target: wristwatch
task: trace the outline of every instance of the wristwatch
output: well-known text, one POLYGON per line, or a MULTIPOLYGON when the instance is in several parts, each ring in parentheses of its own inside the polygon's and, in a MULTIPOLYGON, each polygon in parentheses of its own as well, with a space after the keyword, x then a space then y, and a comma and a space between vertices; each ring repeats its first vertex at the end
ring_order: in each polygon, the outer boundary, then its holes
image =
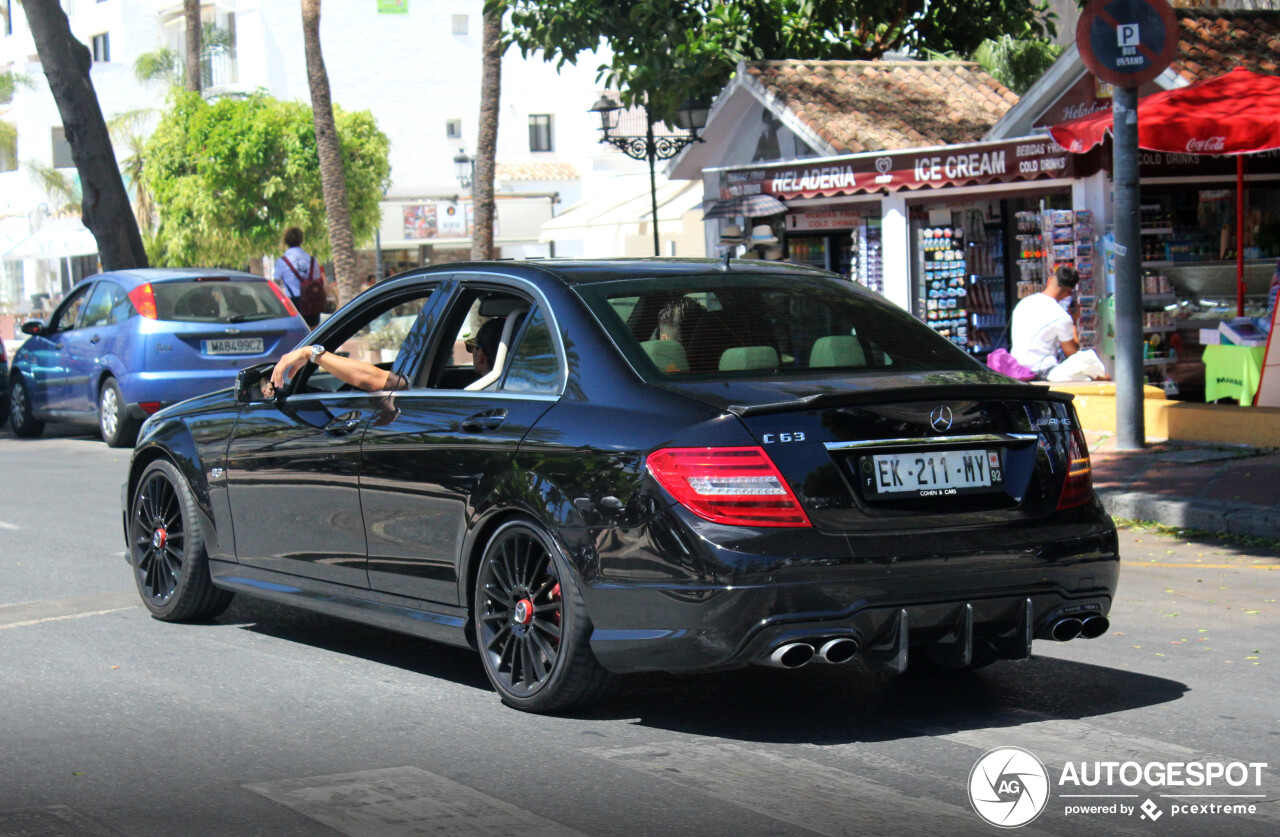
POLYGON ((315 344, 310 347, 309 363, 318 364, 319 357, 326 352, 325 346, 319 344, 315 344))

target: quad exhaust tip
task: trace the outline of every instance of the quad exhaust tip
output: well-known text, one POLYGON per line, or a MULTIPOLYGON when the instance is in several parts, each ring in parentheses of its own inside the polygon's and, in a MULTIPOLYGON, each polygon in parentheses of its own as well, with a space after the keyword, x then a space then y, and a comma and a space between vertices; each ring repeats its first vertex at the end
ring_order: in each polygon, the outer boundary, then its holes
POLYGON ((768 665, 789 669, 799 669, 814 659, 816 653, 814 647, 806 642, 794 642, 781 645, 770 654, 766 661, 768 665))
POLYGON ((1108 631, 1110 626, 1109 619, 1103 616, 1092 616, 1083 619, 1080 635, 1088 639, 1096 638, 1103 635, 1108 631))
POLYGON ((785 643, 771 652, 768 657, 758 661, 764 664, 787 669, 798 669, 814 661, 829 664, 844 664, 857 655, 861 647, 859 641, 852 637, 838 637, 827 639, 818 639, 785 643))
POLYGON ((820 646, 817 653, 818 659, 823 662, 831 664, 840 664, 848 662, 857 654, 860 648, 858 641, 852 638, 844 637, 829 640, 820 646))
POLYGON ((1073 639, 1080 635, 1083 629, 1083 624, 1081 620, 1073 617, 1068 617, 1059 620, 1053 624, 1050 633, 1051 637, 1056 641, 1065 642, 1073 639))

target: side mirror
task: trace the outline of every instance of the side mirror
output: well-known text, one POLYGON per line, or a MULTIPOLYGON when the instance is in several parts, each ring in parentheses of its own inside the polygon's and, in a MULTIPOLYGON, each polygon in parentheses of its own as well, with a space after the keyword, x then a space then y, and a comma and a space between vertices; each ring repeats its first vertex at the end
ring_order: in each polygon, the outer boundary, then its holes
POLYGON ((41 320, 31 320, 24 322, 21 326, 22 333, 32 336, 40 335, 45 330, 45 323, 41 320))
POLYGON ((275 366, 275 362, 265 362, 242 369, 237 375, 234 391, 237 403, 246 403, 268 399, 277 396, 270 383, 270 374, 275 366))

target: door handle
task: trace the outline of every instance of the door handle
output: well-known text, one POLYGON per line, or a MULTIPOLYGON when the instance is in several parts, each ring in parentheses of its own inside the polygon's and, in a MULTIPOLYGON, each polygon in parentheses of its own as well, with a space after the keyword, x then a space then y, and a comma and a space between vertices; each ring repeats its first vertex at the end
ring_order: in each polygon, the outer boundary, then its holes
POLYGON ((340 436, 348 434, 358 429, 363 421, 361 413, 352 411, 337 417, 324 426, 324 434, 332 436, 340 436))
POLYGON ((488 430, 494 430, 501 426, 505 419, 508 412, 504 409, 496 409, 473 415, 461 422, 459 426, 463 432, 482 432, 488 430))
POLYGON ((88 342, 91 344, 97 344, 101 339, 99 335, 95 334, 90 339, 88 342))

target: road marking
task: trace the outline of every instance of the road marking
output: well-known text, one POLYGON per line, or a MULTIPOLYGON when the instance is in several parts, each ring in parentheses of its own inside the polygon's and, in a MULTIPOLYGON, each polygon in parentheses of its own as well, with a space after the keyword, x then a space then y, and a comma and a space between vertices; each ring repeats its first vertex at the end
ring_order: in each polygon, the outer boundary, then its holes
POLYGON ((130 609, 140 606, 137 590, 123 590, 55 600, 29 602, 5 606, 0 612, 0 629, 22 627, 52 621, 86 617, 130 609))
MULTIPOLYGON (((928 834, 970 834, 980 822, 973 810, 945 802, 905 795, 884 784, 810 760, 704 739, 669 746, 647 745, 619 748, 586 748, 583 752, 773 818, 830 837, 861 835, 901 836, 905 823, 910 823, 912 832, 928 834)), ((966 799, 965 778, 956 776, 952 799, 966 799)), ((1020 835, 1044 834, 1028 829, 1019 831, 1020 835)))
POLYGON ((352 837, 403 837, 426 834, 445 834, 455 837, 583 837, 581 833, 436 774, 412 766, 248 784, 243 787, 352 837))
POLYGON ((0 837, 90 837, 114 837, 120 833, 64 805, 56 805, 43 808, 31 808, 0 812, 0 837))
POLYGON ((13 531, 17 531, 24 528, 18 525, 0 521, 0 530, 13 531))
POLYGON ((1193 564, 1158 562, 1135 562, 1121 561, 1122 566, 1135 567, 1150 567, 1196 569, 1237 569, 1280 570, 1280 565, 1234 564, 1193 564))

